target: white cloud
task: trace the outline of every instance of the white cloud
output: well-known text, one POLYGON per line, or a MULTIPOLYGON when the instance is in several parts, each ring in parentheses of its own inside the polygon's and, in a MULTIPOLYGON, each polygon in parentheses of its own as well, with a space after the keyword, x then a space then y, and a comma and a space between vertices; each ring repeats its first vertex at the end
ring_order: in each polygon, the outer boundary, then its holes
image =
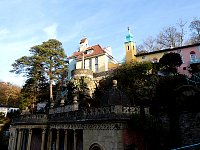
POLYGON ((48 38, 54 38, 54 40, 57 36, 57 29, 58 25, 55 23, 51 25, 44 28, 43 30, 46 34, 48 38))

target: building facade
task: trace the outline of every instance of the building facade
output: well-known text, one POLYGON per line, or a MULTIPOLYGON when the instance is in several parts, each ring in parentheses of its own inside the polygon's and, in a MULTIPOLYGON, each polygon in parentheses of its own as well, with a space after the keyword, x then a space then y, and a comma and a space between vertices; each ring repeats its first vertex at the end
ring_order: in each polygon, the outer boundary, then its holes
MULTIPOLYGON (((131 106, 129 101, 126 97, 121 91, 117 89, 117 82, 113 80, 113 88, 106 94, 102 98, 102 103, 95 107, 80 107, 81 104, 76 95, 74 95, 73 100, 71 104, 66 104, 61 100, 60 105, 53 106, 49 109, 47 114, 28 114, 24 113, 18 118, 13 120, 10 128, 10 132, 9 145, 8 150, 112 150, 131 150, 137 148, 144 150, 144 141, 141 135, 130 131, 128 123, 131 118, 133 114, 140 114, 140 107, 131 106)), ((149 109, 145 107, 145 113, 149 115, 149 109)))
POLYGON ((130 29, 128 29, 128 33, 126 37, 125 45, 126 55, 126 63, 132 62, 135 61, 140 62, 149 61, 155 63, 159 62, 159 60, 164 54, 169 53, 179 53, 182 58, 182 60, 183 64, 178 68, 178 72, 182 74, 189 75, 190 75, 189 70, 188 72, 189 67, 188 69, 189 66, 194 66, 200 64, 200 43, 196 44, 188 45, 185 46, 172 48, 155 51, 146 53, 137 54, 136 48, 135 44, 133 40, 133 36, 130 32, 130 29))
POLYGON ((88 69, 92 71, 93 73, 97 73, 107 71, 118 66, 118 62, 113 58, 112 53, 111 47, 103 48, 99 44, 91 46, 89 46, 88 40, 87 38, 83 38, 80 42, 79 50, 78 51, 73 53, 68 59, 69 59, 69 64, 68 77, 70 80, 72 76, 72 72, 77 69, 88 69))

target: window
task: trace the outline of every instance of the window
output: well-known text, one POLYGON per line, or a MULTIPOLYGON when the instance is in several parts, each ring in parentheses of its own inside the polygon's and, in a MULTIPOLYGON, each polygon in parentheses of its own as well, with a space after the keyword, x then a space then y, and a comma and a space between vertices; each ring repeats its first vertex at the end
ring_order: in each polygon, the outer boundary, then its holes
POLYGON ((85 54, 92 54, 93 52, 93 50, 91 48, 90 50, 86 50, 85 54))
POLYGON ((86 69, 86 68, 85 65, 86 67, 85 63, 86 65, 86 60, 84 60, 84 69, 86 69))
POLYGON ((183 67, 183 70, 186 70, 186 67, 183 67))
POLYGON ((197 47, 197 48, 200 53, 200 46, 197 47))
POLYGON ((89 69, 92 70, 92 59, 89 59, 89 69))
POLYGON ((153 59, 153 63, 157 63, 158 61, 158 60, 155 56, 153 59))
POLYGON ((142 59, 145 59, 145 56, 142 56, 142 59))
POLYGON ((180 55, 182 60, 182 63, 184 63, 184 60, 182 55, 180 55))
POLYGON ((95 57, 95 72, 98 72, 98 57, 95 57))
POLYGON ((129 46, 127 46, 128 51, 129 50, 129 46))
POLYGON ((196 55, 194 51, 191 51, 190 54, 190 59, 191 61, 195 61, 196 59, 196 55))

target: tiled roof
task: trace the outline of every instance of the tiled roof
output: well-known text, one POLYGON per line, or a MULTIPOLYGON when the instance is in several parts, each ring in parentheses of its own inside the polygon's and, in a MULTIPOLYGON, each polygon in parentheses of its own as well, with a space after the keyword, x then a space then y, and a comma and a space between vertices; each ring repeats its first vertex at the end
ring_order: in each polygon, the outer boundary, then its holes
POLYGON ((84 43, 85 42, 87 38, 83 38, 80 42, 80 44, 84 43))
MULTIPOLYGON (((89 57, 93 57, 99 55, 105 54, 106 53, 104 49, 102 49, 102 47, 98 44, 87 48, 85 51, 84 56, 85 58, 89 57), (86 52, 90 50, 93 50, 91 51, 93 52, 89 53, 86 52)), ((72 56, 69 57, 69 59, 74 58, 74 57, 78 60, 82 58, 82 52, 78 51, 80 52, 74 52, 72 56)))

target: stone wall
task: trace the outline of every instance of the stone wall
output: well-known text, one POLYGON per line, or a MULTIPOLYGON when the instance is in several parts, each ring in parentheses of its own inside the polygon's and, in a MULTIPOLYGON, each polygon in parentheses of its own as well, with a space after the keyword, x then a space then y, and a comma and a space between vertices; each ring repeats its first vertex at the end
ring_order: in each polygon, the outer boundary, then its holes
POLYGON ((83 150, 89 150, 92 145, 94 144, 98 144, 102 149, 103 150, 122 150, 124 149, 122 135, 122 131, 124 130, 119 130, 115 129, 111 130, 91 130, 85 129, 87 130, 83 130, 83 150))
POLYGON ((185 112, 181 114, 180 117, 179 124, 180 122, 180 127, 182 142, 183 145, 188 145, 195 144, 200 142, 200 113, 193 113, 185 112))

